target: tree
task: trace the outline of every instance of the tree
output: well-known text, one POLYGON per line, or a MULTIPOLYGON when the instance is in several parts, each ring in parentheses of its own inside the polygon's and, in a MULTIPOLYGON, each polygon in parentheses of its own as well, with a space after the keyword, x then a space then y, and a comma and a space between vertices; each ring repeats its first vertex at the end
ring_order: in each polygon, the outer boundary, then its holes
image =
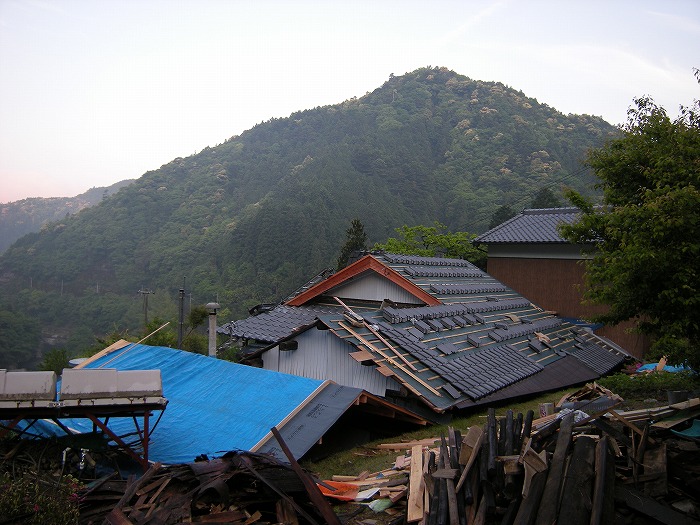
POLYGON ((473 246, 472 241, 476 236, 467 232, 460 232, 450 233, 446 226, 436 221, 434 226, 425 226, 421 225, 410 227, 406 225, 396 229, 400 238, 389 238, 385 244, 375 244, 374 248, 390 253, 425 256, 429 257, 440 256, 465 259, 483 268, 486 261, 486 253, 473 246))
POLYGON ((359 219, 353 219, 350 226, 346 231, 346 241, 341 249, 340 254, 337 260, 337 270, 344 268, 348 263, 349 259, 353 252, 367 250, 368 239, 362 223, 359 219))
POLYGON ((653 337, 651 356, 665 355, 675 364, 686 363, 697 369, 700 364, 700 214, 700 105, 697 100, 690 108, 681 108, 680 116, 673 120, 649 98, 639 98, 628 112, 628 121, 622 128, 623 136, 590 153, 586 161, 599 178, 604 197, 603 206, 596 207, 575 192, 568 192, 569 200, 582 210, 582 217, 575 224, 561 228, 562 234, 571 242, 592 245, 591 257, 586 266, 587 298, 610 308, 596 320, 612 324, 631 319, 637 321, 639 330, 653 337))
POLYGON ((510 205, 501 205, 493 214, 489 225, 489 229, 495 228, 509 219, 513 217, 517 214, 510 205))
POLYGON ((550 208, 556 208, 561 206, 561 202, 560 200, 551 189, 547 187, 543 187, 535 194, 532 200, 531 204, 531 208, 535 209, 550 208))
POLYGON ((50 350, 45 353, 39 366, 39 369, 45 371, 54 371, 57 375, 61 375, 64 368, 69 368, 69 358, 67 350, 55 348, 50 350))

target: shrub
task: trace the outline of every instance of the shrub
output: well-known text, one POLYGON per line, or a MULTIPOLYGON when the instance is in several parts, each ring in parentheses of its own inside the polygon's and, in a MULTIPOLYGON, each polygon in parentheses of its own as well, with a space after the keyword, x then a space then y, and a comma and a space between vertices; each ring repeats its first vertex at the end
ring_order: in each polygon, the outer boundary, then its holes
POLYGON ((629 375, 622 373, 615 374, 601 379, 596 382, 624 398, 647 398, 651 397, 666 398, 666 391, 691 391, 700 389, 700 376, 693 372, 679 372, 675 373, 661 372, 652 372, 652 373, 629 375))
POLYGON ((77 492, 80 488, 80 484, 72 477, 66 476, 58 480, 50 478, 46 479, 27 476, 12 478, 9 473, 4 473, 0 478, 0 512, 3 522, 22 523, 30 525, 72 525, 78 523, 79 515, 79 499, 77 492))

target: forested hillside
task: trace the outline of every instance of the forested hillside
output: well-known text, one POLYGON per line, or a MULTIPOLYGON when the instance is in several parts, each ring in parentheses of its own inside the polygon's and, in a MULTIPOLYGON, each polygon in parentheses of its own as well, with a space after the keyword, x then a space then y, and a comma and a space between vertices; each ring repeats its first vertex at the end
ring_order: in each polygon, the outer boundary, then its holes
POLYGON ((15 241, 25 234, 38 231, 48 223, 62 219, 67 215, 75 214, 85 208, 99 203, 103 198, 116 192, 122 187, 130 184, 134 180, 128 179, 106 187, 95 187, 81 194, 74 197, 29 198, 7 203, 0 203, 0 254, 4 251, 15 241))
MULTIPOLYGON (((98 204, 17 241, 0 259, 0 334, 6 325, 23 326, 24 340, 49 340, 53 346, 87 347, 96 335, 115 330, 141 331, 144 319, 144 296, 139 290, 151 289, 148 316, 175 319, 177 292, 184 282, 188 299, 194 304, 217 300, 222 304, 224 321, 241 316, 254 304, 278 301, 316 273, 334 264, 352 218, 361 219, 371 243, 384 241, 403 225, 443 223, 452 231, 482 232, 502 204, 521 209, 539 189, 548 188, 559 194, 563 184, 590 195, 593 176, 580 165, 585 152, 615 134, 616 129, 598 117, 562 114, 503 84, 473 80, 443 68, 428 68, 391 78, 375 91, 333 106, 319 107, 262 123, 224 143, 160 167, 98 204)), ((0 335, 0 367, 31 362, 34 347, 20 348, 0 335)))

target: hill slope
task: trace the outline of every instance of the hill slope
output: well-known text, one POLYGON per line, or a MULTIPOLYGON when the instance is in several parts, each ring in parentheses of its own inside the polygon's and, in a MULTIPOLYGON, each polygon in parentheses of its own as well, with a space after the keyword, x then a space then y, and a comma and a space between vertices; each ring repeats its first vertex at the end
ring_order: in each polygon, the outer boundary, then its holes
POLYGON ((60 220, 83 209, 97 204, 106 196, 116 192, 121 188, 131 183, 133 179, 128 179, 106 187, 95 187, 79 195, 72 197, 29 198, 3 204, 0 204, 0 254, 6 250, 12 243, 24 235, 37 231, 50 222, 60 220))
POLYGON ((293 113, 289 118, 271 120, 191 157, 175 159, 94 206, 17 241, 0 259, 0 291, 6 311, 40 321, 44 336, 54 334, 54 342, 86 343, 91 334, 127 327, 134 331, 141 323, 143 299, 137 292, 143 285, 157 292, 150 300, 151 315, 172 316, 183 277, 194 304, 216 299, 225 307, 224 315, 239 317, 253 304, 279 300, 319 270, 333 265, 351 219, 360 218, 371 242, 384 241, 397 227, 441 221, 453 231, 483 232, 496 208, 503 204, 524 205, 523 200, 545 186, 557 191, 562 183, 591 194, 592 175, 579 164, 587 149, 601 145, 616 129, 598 117, 563 114, 502 84, 476 81, 442 68, 424 68, 390 80, 370 94, 335 105, 293 113))

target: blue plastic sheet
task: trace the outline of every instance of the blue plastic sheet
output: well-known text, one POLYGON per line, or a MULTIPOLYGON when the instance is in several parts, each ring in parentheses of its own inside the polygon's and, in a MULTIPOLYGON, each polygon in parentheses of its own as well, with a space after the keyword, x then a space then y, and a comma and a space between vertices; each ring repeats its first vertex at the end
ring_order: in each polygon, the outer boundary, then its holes
MULTIPOLYGON (((138 370, 161 369, 163 395, 168 401, 167 407, 152 436, 149 448, 149 459, 167 464, 191 462, 202 453, 212 459, 232 450, 250 450, 276 426, 286 418, 322 385, 320 381, 232 363, 201 355, 168 348, 143 345, 129 345, 87 364, 84 368, 114 368, 120 370, 138 370)), ((118 436, 134 430, 134 422, 128 418, 111 418, 108 425, 118 436)), ((84 432, 92 431, 92 422, 86 419, 60 420, 69 428, 84 432)), ((45 434, 62 433, 56 425, 45 422, 32 428, 45 434)), ((309 438, 310 443, 317 441, 326 429, 308 429, 319 434, 309 438)))

